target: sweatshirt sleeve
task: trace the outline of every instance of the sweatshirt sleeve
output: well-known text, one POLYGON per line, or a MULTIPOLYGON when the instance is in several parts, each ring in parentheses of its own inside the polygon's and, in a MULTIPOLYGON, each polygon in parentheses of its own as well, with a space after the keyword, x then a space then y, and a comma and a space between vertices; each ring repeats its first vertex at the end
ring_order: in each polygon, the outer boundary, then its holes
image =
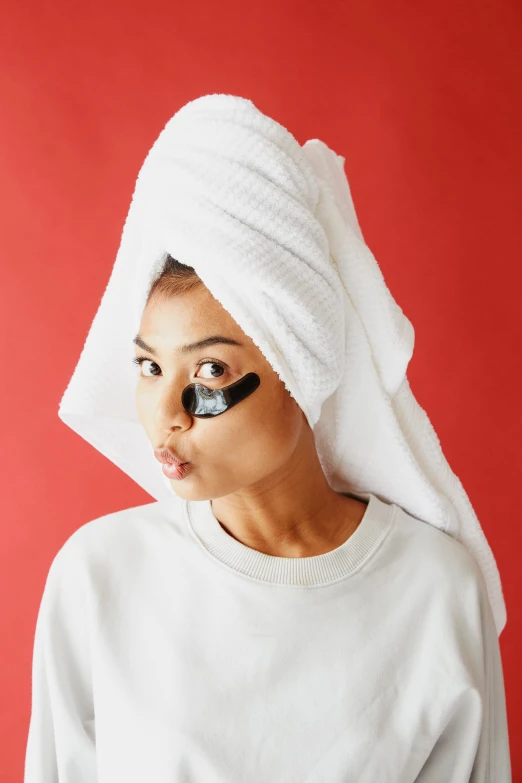
POLYGON ((97 782, 94 714, 89 642, 87 606, 84 588, 85 582, 81 559, 78 555, 77 537, 74 533, 57 553, 49 569, 37 618, 34 640, 32 666, 32 703, 25 758, 24 783, 93 783, 97 782))
POLYGON ((457 613, 459 646, 462 668, 466 673, 465 687, 460 687, 444 727, 415 783, 512 783, 505 689, 499 640, 484 580, 481 573, 476 571, 473 587, 457 613))

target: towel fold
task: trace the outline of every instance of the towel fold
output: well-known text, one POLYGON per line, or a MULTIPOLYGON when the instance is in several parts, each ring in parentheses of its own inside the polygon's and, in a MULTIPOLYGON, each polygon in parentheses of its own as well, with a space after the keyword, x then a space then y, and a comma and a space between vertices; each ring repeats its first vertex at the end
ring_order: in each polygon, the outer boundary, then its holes
POLYGON ((150 287, 161 271, 167 253, 194 269, 205 285, 262 352, 304 412, 312 429, 321 465, 332 488, 368 500, 371 493, 451 535, 470 551, 483 573, 499 636, 506 623, 506 610, 497 563, 464 488, 446 460, 431 422, 410 389, 406 373, 414 348, 414 327, 391 295, 376 260, 363 239, 344 169, 344 159, 317 138, 300 145, 286 128, 260 111, 250 100, 234 95, 210 94, 186 103, 167 123, 150 150, 139 173, 114 266, 78 362, 59 406, 59 417, 159 501, 174 495, 139 421, 134 398, 137 375, 132 364, 133 344, 150 287))

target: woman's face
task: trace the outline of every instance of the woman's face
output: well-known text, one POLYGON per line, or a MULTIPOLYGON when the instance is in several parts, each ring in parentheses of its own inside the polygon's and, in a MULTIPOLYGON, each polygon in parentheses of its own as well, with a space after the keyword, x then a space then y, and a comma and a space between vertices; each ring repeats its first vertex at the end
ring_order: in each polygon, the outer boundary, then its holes
POLYGON ((303 427, 309 427, 304 414, 261 352, 204 285, 191 291, 166 297, 153 294, 146 306, 140 323, 139 336, 154 351, 146 351, 136 345, 136 356, 145 358, 137 370, 136 403, 139 417, 153 448, 170 448, 192 465, 184 479, 170 481, 177 496, 196 501, 217 498, 256 484, 280 469, 290 458, 297 446, 303 427), (222 414, 209 418, 194 417, 185 410, 181 401, 182 392, 188 384, 198 382, 211 389, 223 388, 240 379, 250 371, 260 376, 260 384, 254 392, 222 414), (184 353, 181 347, 216 335, 237 341, 240 345, 218 344, 184 353))

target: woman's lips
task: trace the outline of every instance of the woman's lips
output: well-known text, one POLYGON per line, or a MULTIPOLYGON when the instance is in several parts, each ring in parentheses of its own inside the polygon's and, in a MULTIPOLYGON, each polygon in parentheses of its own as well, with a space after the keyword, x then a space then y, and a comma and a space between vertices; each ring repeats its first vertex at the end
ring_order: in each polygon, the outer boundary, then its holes
POLYGON ((166 463, 162 464, 162 471, 167 478, 176 480, 184 478, 192 467, 192 463, 187 462, 180 465, 173 463, 168 464, 166 463))

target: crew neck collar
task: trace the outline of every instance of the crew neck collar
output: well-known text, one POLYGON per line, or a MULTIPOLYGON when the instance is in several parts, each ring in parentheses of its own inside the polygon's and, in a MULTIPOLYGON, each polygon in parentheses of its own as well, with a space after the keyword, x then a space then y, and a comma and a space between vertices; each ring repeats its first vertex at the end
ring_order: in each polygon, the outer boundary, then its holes
POLYGON ((326 553, 309 557, 291 558, 268 555, 245 545, 230 535, 220 524, 214 514, 210 500, 184 502, 185 520, 191 533, 208 554, 234 571, 255 580, 273 584, 301 587, 321 586, 348 576, 358 569, 384 539, 391 525, 396 505, 381 500, 372 493, 365 493, 369 503, 357 528, 342 545, 326 553))

